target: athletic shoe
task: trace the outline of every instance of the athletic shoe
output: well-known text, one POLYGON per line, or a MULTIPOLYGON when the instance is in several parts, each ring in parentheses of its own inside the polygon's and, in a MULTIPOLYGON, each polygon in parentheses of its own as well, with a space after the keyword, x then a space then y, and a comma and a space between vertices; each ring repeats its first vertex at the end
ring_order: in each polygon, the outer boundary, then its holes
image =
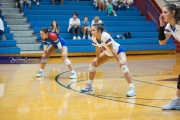
POLYGON ((39 3, 38 1, 36 5, 37 5, 38 7, 39 3))
POLYGON ((77 74, 75 73, 71 73, 71 76, 68 78, 72 79, 76 79, 77 78, 77 74))
POLYGON ((76 38, 79 40, 82 38, 79 36, 76 38))
POLYGON ((74 40, 78 39, 74 36, 73 39, 74 40))
POLYGON ((82 39, 85 39, 85 37, 84 35, 82 39))
POLYGON ((36 76, 37 77, 45 76, 43 75, 45 74, 41 71, 40 70, 36 76))
POLYGON ((91 84, 86 83, 85 86, 86 87, 81 88, 82 93, 83 92, 86 92, 93 91, 93 88, 91 84))
POLYGON ((92 37, 88 36, 88 39, 91 40, 91 38, 92 37))
POLYGON ((130 87, 130 88, 126 95, 127 97, 131 97, 136 96, 136 91, 134 87, 130 87))
POLYGON ((162 106, 162 109, 165 110, 172 110, 179 109, 180 107, 180 100, 176 98, 172 101, 172 102, 166 105, 162 106))

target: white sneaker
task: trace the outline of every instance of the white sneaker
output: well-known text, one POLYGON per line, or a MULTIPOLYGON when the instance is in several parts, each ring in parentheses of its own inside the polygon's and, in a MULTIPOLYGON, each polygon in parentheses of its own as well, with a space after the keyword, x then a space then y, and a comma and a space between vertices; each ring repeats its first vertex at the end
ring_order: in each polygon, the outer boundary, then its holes
POLYGON ((179 109, 180 107, 180 100, 176 98, 174 99, 172 99, 174 100, 170 103, 161 107, 163 108, 161 109, 166 110, 172 110, 179 109))
POLYGON ((86 87, 81 88, 82 93, 83 92, 86 92, 93 91, 93 88, 91 84, 86 83, 85 86, 86 87))
POLYGON ((78 39, 74 36, 73 39, 74 40, 78 39))
POLYGON ((75 73, 71 73, 71 76, 68 78, 72 79, 76 79, 77 78, 77 74, 75 73))
POLYGON ((36 5, 39 5, 39 3, 38 1, 36 5))
POLYGON ((84 35, 82 39, 85 39, 85 37, 84 35))
POLYGON ((82 38, 79 36, 76 38, 79 40, 82 38))
POLYGON ((131 97, 136 96, 136 91, 134 87, 131 87, 127 93, 126 95, 127 97, 131 97))
POLYGON ((88 38, 89 39, 91 40, 91 37, 89 35, 88 38))
POLYGON ((43 75, 45 74, 41 71, 40 70, 36 76, 37 77, 45 76, 43 75))

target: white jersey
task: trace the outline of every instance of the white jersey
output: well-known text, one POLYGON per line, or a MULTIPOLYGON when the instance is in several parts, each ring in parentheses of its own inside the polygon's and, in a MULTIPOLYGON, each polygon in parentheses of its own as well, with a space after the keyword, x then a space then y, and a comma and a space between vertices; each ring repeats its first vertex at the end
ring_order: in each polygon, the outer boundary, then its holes
POLYGON ((106 32, 102 32, 101 37, 101 42, 98 42, 95 36, 94 38, 92 35, 92 45, 96 46, 101 48, 104 53, 109 56, 113 56, 113 55, 109 48, 108 47, 109 44, 112 44, 112 46, 116 53, 118 53, 119 48, 120 44, 116 43, 112 37, 106 32))
POLYGON ((175 24, 175 28, 173 29, 171 25, 168 23, 165 28, 164 34, 165 33, 172 35, 173 35, 173 36, 176 40, 180 42, 180 25, 179 24, 175 24))

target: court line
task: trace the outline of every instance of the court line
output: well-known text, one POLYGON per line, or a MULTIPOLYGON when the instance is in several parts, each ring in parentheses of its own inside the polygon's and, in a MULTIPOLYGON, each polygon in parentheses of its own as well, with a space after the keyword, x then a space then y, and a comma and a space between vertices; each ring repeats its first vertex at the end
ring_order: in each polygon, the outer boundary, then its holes
MULTIPOLYGON (((119 100, 111 99, 112 98, 108 98, 106 97, 108 96, 104 96, 107 98, 102 97, 101 98, 102 95, 91 94, 84 92, 80 92, 76 90, 72 89, 71 88, 64 85, 58 81, 58 77, 61 76, 61 75, 66 73, 70 71, 69 70, 64 72, 63 72, 59 74, 55 77, 55 81, 61 86, 65 88, 79 93, 84 94, 95 97, 109 100, 116 101, 117 102, 128 103, 137 105, 151 107, 156 108, 160 108, 162 107, 148 105, 136 103, 127 102, 119 100)), ((83 69, 81 68, 78 68, 75 70, 79 69, 83 69)), ((84 67, 82 68, 86 68, 88 67, 84 67)), ((162 99, 165 100, 167 99, 162 99)))

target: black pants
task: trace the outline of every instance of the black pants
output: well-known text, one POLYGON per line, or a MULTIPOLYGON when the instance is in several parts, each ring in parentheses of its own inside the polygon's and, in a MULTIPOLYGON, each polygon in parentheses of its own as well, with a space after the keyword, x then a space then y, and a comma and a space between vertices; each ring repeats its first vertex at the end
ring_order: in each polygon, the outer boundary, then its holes
POLYGON ((80 35, 80 26, 75 27, 73 26, 72 26, 69 31, 71 33, 73 34, 71 35, 75 36, 75 33, 77 33, 79 37, 80 35))
POLYGON ((0 31, 0 42, 2 40, 3 34, 4 33, 1 29, 0 31))

